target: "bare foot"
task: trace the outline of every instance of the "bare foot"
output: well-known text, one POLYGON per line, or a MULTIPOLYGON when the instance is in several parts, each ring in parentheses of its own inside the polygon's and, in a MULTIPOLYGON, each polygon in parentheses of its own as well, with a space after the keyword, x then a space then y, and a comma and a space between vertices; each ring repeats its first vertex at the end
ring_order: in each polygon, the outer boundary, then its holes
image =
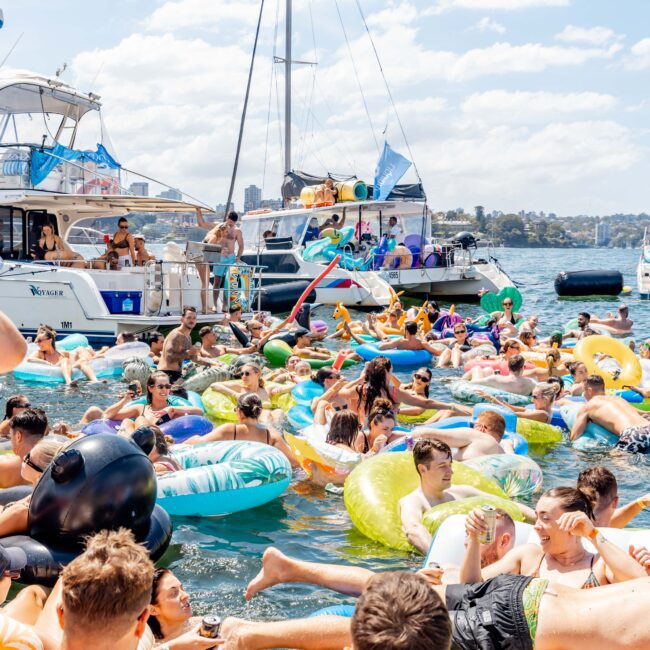
POLYGON ((259 592, 278 584, 282 583, 286 580, 287 570, 292 561, 280 551, 274 547, 270 547, 265 550, 262 560, 262 569, 248 585, 245 594, 245 599, 248 601, 259 592))

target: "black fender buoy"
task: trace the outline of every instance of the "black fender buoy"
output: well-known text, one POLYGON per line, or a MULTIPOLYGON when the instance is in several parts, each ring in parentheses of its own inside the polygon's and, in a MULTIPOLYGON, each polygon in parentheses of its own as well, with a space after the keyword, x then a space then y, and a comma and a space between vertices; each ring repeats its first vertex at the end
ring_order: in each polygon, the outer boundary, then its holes
POLYGON ((297 313, 295 320, 299 325, 308 330, 311 331, 311 309, 312 305, 305 302, 300 308, 297 313))
POLYGON ((233 334, 242 347, 248 347, 250 344, 250 339, 240 327, 229 321, 229 326, 233 334))
POLYGON ((559 273, 554 282, 555 290, 560 297, 574 296, 605 295, 618 296, 623 289, 623 275, 618 271, 596 270, 588 270, 584 271, 564 272, 559 273))

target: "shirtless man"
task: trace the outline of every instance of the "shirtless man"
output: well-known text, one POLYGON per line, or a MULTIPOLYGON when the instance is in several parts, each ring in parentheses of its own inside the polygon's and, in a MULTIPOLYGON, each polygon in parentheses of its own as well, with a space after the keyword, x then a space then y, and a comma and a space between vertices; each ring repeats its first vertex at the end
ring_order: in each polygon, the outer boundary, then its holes
POLYGON ((607 319, 600 319, 592 317, 590 323, 598 325, 602 325, 608 329, 613 330, 618 334, 622 334, 631 333, 633 326, 633 321, 629 319, 629 309, 627 305, 621 304, 618 308, 618 317, 614 317, 610 312, 607 319))
POLYGON ((404 326, 404 337, 400 339, 388 339, 382 335, 382 341, 378 347, 381 350, 395 349, 402 350, 425 350, 434 356, 439 356, 442 352, 427 342, 423 341, 417 337, 418 327, 416 321, 407 321, 404 326))
POLYGON ((158 364, 160 360, 160 356, 162 352, 164 345, 165 337, 161 332, 155 331, 149 334, 149 342, 150 350, 149 355, 152 359, 154 364, 158 364))
POLYGON ((221 256, 219 264, 216 264, 214 268, 214 298, 215 308, 223 281, 227 274, 229 266, 240 263, 244 245, 242 231, 237 227, 238 215, 233 211, 228 213, 225 222, 228 226, 221 242, 221 256))
POLYGON ((643 417, 641 413, 621 397, 606 395, 604 381, 599 375, 590 375, 585 381, 584 395, 586 402, 581 408, 571 431, 570 440, 575 440, 582 435, 590 421, 600 425, 619 437, 616 448, 633 453, 644 453, 650 450, 650 422, 643 417))
POLYGON ((591 315, 587 312, 580 312, 577 319, 578 327, 577 331, 574 329, 567 332, 563 335, 563 338, 575 338, 576 340, 580 340, 585 337, 585 329, 590 330, 589 326, 591 321, 591 315))
POLYGON ((161 358, 159 363, 157 369, 166 372, 172 384, 179 380, 182 375, 182 364, 185 360, 196 357, 198 353, 197 349, 192 346, 191 333, 196 323, 197 316, 195 307, 184 306, 182 310, 181 322, 180 326, 172 330, 166 337, 161 354, 161 358))
POLYGON ((146 251, 145 244, 145 236, 141 234, 136 234, 134 237, 134 244, 136 257, 135 264, 137 266, 144 266, 148 261, 152 261, 156 259, 155 255, 147 250, 146 251))
POLYGON ((413 433, 414 437, 429 438, 440 440, 456 450, 453 454, 454 460, 462 461, 481 456, 495 454, 514 453, 512 444, 507 441, 502 441, 506 425, 503 415, 493 411, 483 411, 478 415, 473 428, 465 427, 450 429, 439 429, 424 427, 417 427, 413 433))
MULTIPOLYGON (((413 451, 414 462, 421 481, 420 487, 398 501, 403 531, 411 544, 423 554, 427 553, 432 541, 431 534, 421 522, 423 514, 433 506, 468 497, 489 496, 484 492, 468 485, 451 485, 452 473, 452 452, 447 444, 438 440, 423 439, 416 442, 413 451)), ((531 522, 535 520, 535 512, 526 506, 518 505, 522 513, 531 522)))
POLYGON ((42 411, 29 408, 15 415, 10 422, 10 438, 13 454, 5 454, 0 457, 0 488, 5 488, 27 484, 21 475, 22 460, 43 437, 47 431, 48 423, 47 418, 42 411))
POLYGON ((476 366, 471 370, 471 383, 487 386, 496 389, 520 395, 531 395, 536 383, 533 379, 523 376, 525 364, 525 360, 522 355, 517 354, 508 359, 508 363, 509 375, 503 376, 493 374, 492 368, 483 368, 476 366))
POLYGON ((321 348, 311 347, 312 338, 316 335, 304 328, 296 332, 296 343, 293 348, 293 353, 303 359, 309 359, 326 360, 331 358, 331 352, 325 348, 321 348))
POLYGON ((199 351, 199 356, 205 360, 215 360, 216 358, 225 354, 249 354, 257 351, 257 346, 251 346, 245 349, 241 348, 233 348, 223 345, 217 344, 217 336, 214 330, 211 326, 205 326, 200 329, 199 334, 201 341, 201 347, 199 351))
MULTIPOLYGON (((643 578, 586 590, 575 589, 537 578, 505 574, 478 584, 456 585, 437 585, 427 576, 430 586, 445 604, 451 615, 453 647, 457 650, 477 650, 481 648, 508 648, 515 650, 575 650, 582 647, 591 650, 647 650, 650 646, 650 627, 647 623, 647 604, 650 597, 650 578, 643 578)), ((285 621, 256 623, 228 617, 221 627, 221 637, 234 648, 258 649, 296 647, 308 650, 351 647, 351 619, 336 615, 285 621)), ((375 574, 361 567, 291 561, 294 565, 287 580, 318 585, 351 596, 362 594, 375 574)), ((283 580, 265 581, 264 568, 246 592, 247 599, 258 591, 283 580)), ((428 645, 442 649, 449 645, 428 645)))

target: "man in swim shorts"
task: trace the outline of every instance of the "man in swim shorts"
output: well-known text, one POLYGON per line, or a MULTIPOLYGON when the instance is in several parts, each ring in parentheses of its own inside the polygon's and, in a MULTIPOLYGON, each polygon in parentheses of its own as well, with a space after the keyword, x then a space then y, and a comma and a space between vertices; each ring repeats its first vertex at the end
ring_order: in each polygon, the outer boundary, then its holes
MULTIPOLYGON (((552 583, 547 580, 516 575, 501 575, 482 583, 462 585, 430 585, 448 608, 452 626, 452 647, 456 650, 544 650, 647 650, 650 646, 650 627, 647 623, 647 603, 650 598, 650 577, 588 590, 579 590, 552 583)), ((254 623, 228 617, 221 626, 221 637, 234 646, 248 649, 299 647, 305 650, 316 648, 339 648, 350 645, 352 632, 350 618, 328 616, 268 623, 254 623)), ((361 567, 311 563, 285 558, 289 561, 266 572, 267 550, 262 571, 249 585, 246 594, 248 600, 258 592, 282 582, 295 582, 313 584, 349 595, 359 595, 372 585, 374 573, 361 567)), ((395 600, 388 598, 389 606, 395 600)))
MULTIPOLYGON (((244 248, 243 236, 241 231, 237 224, 238 220, 238 216, 236 212, 232 211, 227 214, 225 222, 228 226, 228 230, 226 230, 221 243, 221 256, 219 264, 215 264, 213 268, 214 280, 213 288, 215 292, 215 308, 218 298, 219 290, 228 272, 229 266, 241 263, 241 258, 244 248)), ((225 313, 227 305, 223 305, 222 309, 225 313)))
POLYGON ((650 424, 639 411, 621 397, 605 394, 605 387, 604 380, 598 375, 590 375, 584 382, 584 396, 587 401, 578 412, 570 437, 572 441, 580 437, 584 432, 590 421, 600 425, 615 435, 619 437, 616 448, 632 453, 645 453, 650 450, 650 424))
MULTIPOLYGON (((434 439, 423 439, 417 441, 413 449, 413 456, 416 469, 420 477, 420 487, 398 501, 403 531, 410 543, 424 555, 428 552, 432 539, 431 533, 421 522, 423 514, 433 506, 468 497, 489 496, 484 492, 468 485, 450 485, 453 473, 451 448, 445 443, 434 439)), ((531 522, 535 520, 535 512, 526 506, 517 504, 526 519, 531 522)))
POLYGON ((196 357, 198 353, 197 349, 192 346, 191 333, 196 323, 196 307, 184 306, 182 310, 181 324, 167 335, 163 347, 160 360, 157 369, 166 372, 172 384, 179 380, 182 376, 182 365, 185 360, 196 357))

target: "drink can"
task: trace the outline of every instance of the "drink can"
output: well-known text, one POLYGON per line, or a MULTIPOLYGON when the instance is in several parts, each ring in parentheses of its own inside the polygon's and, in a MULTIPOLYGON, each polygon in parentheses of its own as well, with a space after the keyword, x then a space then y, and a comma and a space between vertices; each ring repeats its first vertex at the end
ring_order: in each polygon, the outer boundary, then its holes
POLYGON ((426 568, 429 569, 440 569, 440 564, 434 560, 429 560, 427 563, 426 568))
POLYGON ((203 617, 201 627, 199 632, 200 636, 207 638, 218 638, 220 633, 221 619, 218 615, 210 615, 203 617))
POLYGON ((493 542, 495 538, 496 518, 496 510, 493 506, 487 505, 483 505, 481 508, 484 519, 487 526, 487 531, 479 536, 479 542, 482 544, 489 544, 493 542))

